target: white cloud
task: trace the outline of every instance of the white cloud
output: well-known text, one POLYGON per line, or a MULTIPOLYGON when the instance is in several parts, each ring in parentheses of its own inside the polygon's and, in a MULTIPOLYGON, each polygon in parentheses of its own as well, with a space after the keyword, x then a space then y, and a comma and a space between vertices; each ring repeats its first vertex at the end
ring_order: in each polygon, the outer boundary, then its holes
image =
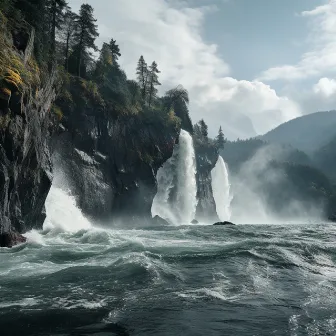
POLYGON ((324 77, 319 80, 317 84, 314 85, 313 90, 315 94, 320 95, 327 98, 332 96, 336 94, 336 80, 324 77))
POLYGON ((297 90, 296 85, 290 85, 286 90, 291 99, 297 102, 300 106, 304 114, 308 114, 320 111, 328 111, 336 109, 336 80, 324 77, 319 79, 316 83, 305 89, 297 90))
POLYGON ((312 10, 302 12, 300 16, 307 18, 309 21, 310 34, 309 35, 308 42, 310 46, 310 50, 303 54, 300 61, 294 65, 284 65, 271 68, 263 72, 259 77, 259 79, 269 81, 282 79, 283 80, 291 80, 304 79, 313 76, 320 76, 331 71, 335 72, 336 68, 336 1, 330 1, 329 3, 321 6, 319 6, 312 10))
MULTIPOLYGON (((218 120, 222 116, 225 122, 225 117, 229 117, 230 113, 246 115, 252 120, 256 134, 262 134, 284 122, 301 115, 300 107, 297 104, 286 97, 279 97, 276 92, 270 86, 258 81, 251 82, 244 80, 239 81, 233 78, 227 77, 214 79, 210 85, 195 87, 196 93, 195 97, 200 113, 202 105, 207 107, 203 114, 207 120, 208 111, 210 110, 213 114, 213 120, 209 120, 209 124, 214 127, 218 125, 218 120)), ((253 136, 246 131, 246 136, 253 136)), ((239 137, 244 136, 239 131, 239 137)), ((244 131, 243 125, 239 125, 244 131)), ((240 124, 242 119, 238 119, 240 124)))
MULTIPOLYGON (((189 1, 165 0, 117 0, 108 2, 103 0, 89 0, 95 10, 99 25, 100 33, 99 42, 106 41, 113 37, 120 45, 122 56, 120 60, 122 66, 130 77, 134 77, 136 64, 141 53, 149 64, 155 59, 161 71, 160 78, 163 91, 181 83, 190 93, 191 105, 190 110, 194 123, 202 117, 208 123, 212 132, 216 132, 220 124, 233 137, 243 137, 255 135, 254 127, 257 133, 263 133, 283 122, 301 114, 300 109, 296 104, 285 97, 281 97, 267 85, 259 81, 250 82, 237 80, 228 76, 230 72, 230 66, 217 54, 217 45, 208 43, 202 37, 203 23, 206 15, 216 8, 212 6, 205 6, 191 9, 189 1)), ((70 5, 77 10, 83 1, 77 0, 71 0, 70 5)))

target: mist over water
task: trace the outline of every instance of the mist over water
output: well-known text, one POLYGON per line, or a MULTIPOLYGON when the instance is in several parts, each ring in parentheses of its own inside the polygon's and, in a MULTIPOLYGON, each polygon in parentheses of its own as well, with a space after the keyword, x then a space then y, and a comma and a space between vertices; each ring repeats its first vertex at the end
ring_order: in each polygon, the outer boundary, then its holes
POLYGON ((234 223, 243 224, 275 224, 280 225, 286 223, 298 224, 322 222, 324 210, 323 204, 316 202, 305 203, 301 200, 290 195, 290 192, 286 193, 292 186, 284 169, 272 166, 275 160, 286 161, 283 157, 284 152, 273 146, 269 145, 258 150, 255 155, 245 162, 235 174, 229 174, 232 199, 230 210, 231 210, 231 219, 234 223), (269 194, 271 194, 275 200, 277 195, 286 194, 286 198, 277 202, 273 202, 273 207, 270 206, 269 194), (277 203, 282 204, 277 210, 277 203))
POLYGON ((58 230, 72 232, 76 232, 82 229, 90 229, 92 226, 90 222, 85 218, 80 210, 77 206, 75 198, 68 192, 59 187, 52 186, 50 191, 46 200, 46 205, 47 217, 43 226, 44 230, 58 230))
MULTIPOLYGON (((215 335, 266 336, 273 335, 336 335, 336 302, 334 298, 336 287, 336 229, 334 225, 314 223, 299 225, 240 225, 229 227, 218 227, 210 225, 190 225, 189 221, 194 214, 196 191, 194 184, 194 154, 188 133, 181 133, 180 143, 175 149, 173 157, 158 173, 158 194, 153 204, 153 213, 173 215, 176 224, 169 226, 126 229, 102 228, 91 222, 82 214, 61 175, 56 176, 46 204, 47 216, 43 231, 32 231, 27 234, 28 243, 10 249, 0 249, 0 316, 1 336, 55 336, 94 335, 98 336, 153 335, 215 335), (176 202, 169 203, 169 192, 174 186, 180 187, 173 198, 176 202), (181 153, 190 158, 181 163, 181 153), (182 186, 190 191, 183 194, 182 186), (179 218, 181 210, 187 213, 179 218)), ((212 174, 215 200, 220 216, 229 216, 230 181, 224 160, 219 160, 212 174)))
POLYGON ((155 216, 157 215, 167 220, 175 225, 188 224, 193 220, 195 215, 197 202, 196 195, 197 191, 196 182, 196 172, 195 153, 192 138, 188 132, 181 130, 179 138, 179 142, 175 147, 172 157, 158 170, 157 177, 158 191, 153 201, 152 210, 152 215, 155 216), (173 191, 176 195, 171 195, 173 191))
POLYGON ((241 225, 233 227, 195 226, 170 226, 157 228, 122 230, 98 228, 90 224, 77 207, 73 197, 56 187, 52 188, 47 207, 48 215, 44 231, 28 233, 28 243, 11 249, 0 249, 0 316, 1 334, 13 336, 116 335, 182 335, 225 335, 292 335, 334 335, 336 331, 336 303, 334 299, 336 267, 336 228, 332 225, 241 225))

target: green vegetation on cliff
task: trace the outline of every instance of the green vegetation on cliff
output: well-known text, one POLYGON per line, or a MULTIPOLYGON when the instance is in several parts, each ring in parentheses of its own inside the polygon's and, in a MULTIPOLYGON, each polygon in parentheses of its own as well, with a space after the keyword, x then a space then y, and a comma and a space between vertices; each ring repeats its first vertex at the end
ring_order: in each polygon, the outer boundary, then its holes
POLYGON ((149 67, 141 55, 136 71, 137 81, 128 79, 125 73, 120 67, 118 61, 121 53, 116 41, 112 37, 109 42, 105 42, 99 50, 96 44, 98 32, 93 8, 88 4, 83 4, 78 14, 73 12, 65 0, 7 0, 0 3, 1 26, 11 23, 8 30, 8 36, 2 35, 0 41, 1 45, 0 84, 3 106, 10 100, 12 91, 20 90, 23 85, 29 85, 34 81, 38 81, 41 75, 57 69, 63 84, 56 105, 51 109, 60 121, 65 115, 69 117, 69 112, 86 105, 92 106, 97 114, 101 114, 97 119, 104 120, 114 119, 120 116, 137 116, 145 121, 158 122, 163 127, 184 128, 192 133, 193 131, 188 109, 189 100, 187 92, 181 85, 169 91, 162 97, 158 97, 159 73, 158 65, 154 60, 149 67), (34 54, 36 58, 29 58, 29 69, 25 63, 25 57, 21 58, 10 52, 11 38, 19 51, 34 54))

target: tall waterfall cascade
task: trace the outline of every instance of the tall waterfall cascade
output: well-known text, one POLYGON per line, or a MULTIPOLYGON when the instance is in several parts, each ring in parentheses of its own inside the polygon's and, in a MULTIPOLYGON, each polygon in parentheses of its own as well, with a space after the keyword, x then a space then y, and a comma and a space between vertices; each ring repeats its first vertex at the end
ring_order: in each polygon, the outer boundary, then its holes
POLYGON ((188 224, 193 220, 196 212, 197 201, 196 196, 197 192, 196 179, 196 167, 195 154, 192 137, 185 130, 181 130, 179 138, 179 144, 175 146, 172 157, 164 163, 164 165, 158 170, 157 177, 157 181, 158 189, 152 205, 152 217, 157 215, 175 225, 188 224))
POLYGON ((230 192, 230 187, 228 170, 226 164, 220 155, 216 164, 211 173, 212 179, 212 186, 213 194, 216 205, 216 209, 218 217, 222 221, 226 221, 230 220, 231 214, 230 204, 232 198, 230 192))

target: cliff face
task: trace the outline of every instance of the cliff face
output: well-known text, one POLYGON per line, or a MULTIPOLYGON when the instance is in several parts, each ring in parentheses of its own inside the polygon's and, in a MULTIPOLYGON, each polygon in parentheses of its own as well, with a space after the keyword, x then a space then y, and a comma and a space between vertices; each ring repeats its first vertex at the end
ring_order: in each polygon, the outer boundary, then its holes
POLYGON ((54 77, 45 80, 43 86, 38 78, 36 69, 30 59, 29 45, 33 43, 30 39, 24 49, 24 54, 15 49, 16 36, 3 33, 1 37, 2 53, 3 70, 1 74, 0 97, 0 246, 10 246, 25 240, 19 234, 34 228, 38 229, 42 228, 45 216, 44 204, 51 185, 52 175, 52 168, 48 144, 51 115, 49 109, 55 97, 54 82, 54 77), (15 67, 11 64, 11 60, 15 60, 15 67), (26 78, 35 79, 28 82, 26 78))
MULTIPOLYGON (((85 214, 98 220, 125 218, 131 219, 137 217, 150 218, 152 201, 157 191, 156 180, 156 173, 159 168, 172 154, 175 142, 178 136, 179 128, 172 125, 162 124, 158 118, 149 119, 142 114, 112 117, 107 114, 103 107, 91 100, 85 104, 76 104, 76 108, 69 110, 63 100, 57 102, 64 114, 62 121, 63 129, 54 142, 54 158, 55 168, 64 171, 68 179, 68 183, 77 199, 78 204, 85 214)), ((76 90, 73 86, 71 95, 78 102, 76 90)))
POLYGON ((197 139, 194 139, 195 152, 196 158, 197 173, 196 177, 197 183, 197 194, 198 202, 196 212, 196 220, 205 220, 218 221, 219 219, 217 215, 215 201, 213 196, 212 185, 211 171, 215 166, 217 162, 218 158, 218 151, 214 145, 207 142, 201 141, 197 139))
MULTIPOLYGON (((46 215, 44 204, 51 186, 53 166, 58 171, 64 173, 58 183, 66 183, 77 198, 78 204, 85 214, 97 220, 118 219, 151 218, 152 201, 157 191, 156 174, 163 163, 171 157, 181 127, 193 130, 186 106, 174 103, 178 116, 159 99, 156 106, 142 105, 136 83, 128 80, 118 66, 111 66, 102 85, 60 72, 64 88, 56 101, 55 74, 47 78, 48 70, 39 68, 32 55, 35 33, 27 26, 6 30, 4 21, 0 21, 1 30, 0 39, 0 240, 0 246, 10 246, 25 240, 20 234, 32 229, 41 229, 46 215), (59 122, 59 132, 53 131, 59 122), (68 181, 61 181, 64 176, 68 181), (51 158, 53 152, 53 164, 51 158)), ((216 219, 211 187, 211 170, 217 161, 218 153, 208 144, 196 144, 198 196, 197 216, 216 219)))

